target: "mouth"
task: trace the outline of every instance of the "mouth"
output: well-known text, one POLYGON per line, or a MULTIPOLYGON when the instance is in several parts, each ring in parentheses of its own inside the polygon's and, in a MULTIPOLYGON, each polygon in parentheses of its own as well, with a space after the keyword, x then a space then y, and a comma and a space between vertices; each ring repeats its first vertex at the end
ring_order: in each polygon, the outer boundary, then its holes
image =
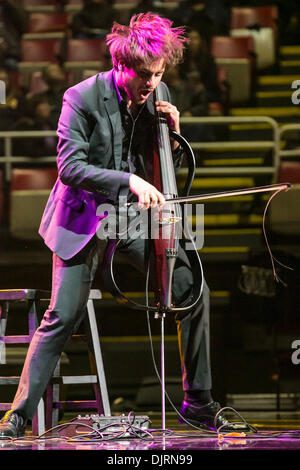
POLYGON ((147 89, 144 89, 140 91, 140 96, 142 100, 146 100, 150 95, 153 91, 151 88, 151 90, 147 89))

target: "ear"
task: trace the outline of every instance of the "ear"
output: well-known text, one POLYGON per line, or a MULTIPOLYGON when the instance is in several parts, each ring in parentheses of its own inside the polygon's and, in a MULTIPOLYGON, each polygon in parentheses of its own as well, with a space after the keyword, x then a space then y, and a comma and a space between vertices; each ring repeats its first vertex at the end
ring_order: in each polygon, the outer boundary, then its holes
POLYGON ((125 66, 125 65, 124 63, 120 61, 121 62, 118 62, 117 70, 119 71, 123 71, 125 66))

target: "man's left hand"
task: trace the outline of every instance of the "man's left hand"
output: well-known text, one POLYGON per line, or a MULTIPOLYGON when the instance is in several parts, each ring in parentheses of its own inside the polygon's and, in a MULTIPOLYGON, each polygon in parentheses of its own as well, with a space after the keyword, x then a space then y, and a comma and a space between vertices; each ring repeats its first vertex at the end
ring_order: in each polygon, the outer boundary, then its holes
MULTIPOLYGON (((157 112, 161 112, 165 114, 169 128, 179 134, 180 134, 180 114, 177 108, 177 107, 166 101, 158 101, 155 103, 157 112)), ((172 146, 172 148, 174 151, 179 144, 175 140, 172 146)))

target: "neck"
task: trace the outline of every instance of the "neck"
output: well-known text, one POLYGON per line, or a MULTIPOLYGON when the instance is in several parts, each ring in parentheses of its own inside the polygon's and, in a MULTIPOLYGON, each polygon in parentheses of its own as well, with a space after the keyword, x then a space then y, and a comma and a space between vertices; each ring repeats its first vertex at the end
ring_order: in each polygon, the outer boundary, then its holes
POLYGON ((128 104, 127 105, 130 110, 132 115, 134 118, 138 115, 140 111, 143 106, 144 105, 138 105, 135 103, 131 101, 130 101, 126 103, 128 104))
POLYGON ((127 106, 130 110, 134 118, 135 117, 137 116, 141 108, 141 105, 136 104, 135 102, 131 100, 126 90, 126 89, 123 85, 121 74, 116 69, 115 74, 115 81, 119 91, 122 98, 127 104, 127 106))

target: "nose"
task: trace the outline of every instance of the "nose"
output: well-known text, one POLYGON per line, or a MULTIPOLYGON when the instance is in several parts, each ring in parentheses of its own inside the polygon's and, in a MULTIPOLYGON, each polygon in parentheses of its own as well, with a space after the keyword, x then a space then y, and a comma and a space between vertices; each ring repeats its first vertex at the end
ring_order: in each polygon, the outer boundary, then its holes
POLYGON ((147 80, 146 84, 148 87, 152 87, 154 83, 154 76, 150 76, 152 77, 148 77, 147 80))

